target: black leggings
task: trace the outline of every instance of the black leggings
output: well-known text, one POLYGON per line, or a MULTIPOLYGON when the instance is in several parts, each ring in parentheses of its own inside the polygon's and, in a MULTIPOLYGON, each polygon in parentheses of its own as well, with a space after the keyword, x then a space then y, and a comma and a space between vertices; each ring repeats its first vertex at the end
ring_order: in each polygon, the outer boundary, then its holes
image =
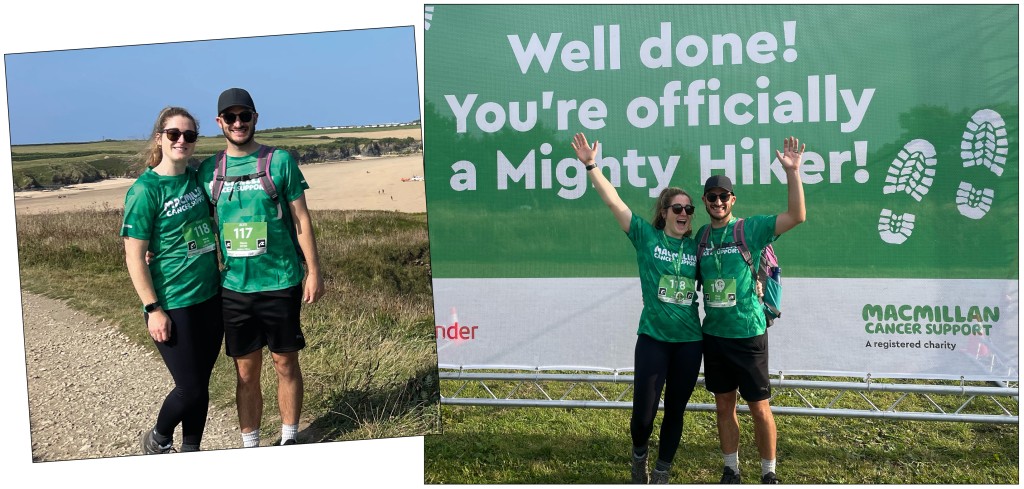
POLYGON ((652 433, 663 385, 665 387, 664 404, 664 416, 661 428, 658 459, 671 464, 681 439, 685 409, 696 384, 702 356, 702 341, 672 343, 659 341, 640 333, 635 349, 634 398, 630 425, 633 447, 646 446, 652 433))
POLYGON ((170 339, 163 343, 155 343, 175 383, 175 387, 165 398, 157 419, 156 431, 162 435, 171 436, 176 426, 181 423, 184 444, 199 446, 205 426, 209 402, 209 381, 214 364, 220 352, 223 338, 223 327, 220 294, 200 304, 166 311, 172 321, 170 339))

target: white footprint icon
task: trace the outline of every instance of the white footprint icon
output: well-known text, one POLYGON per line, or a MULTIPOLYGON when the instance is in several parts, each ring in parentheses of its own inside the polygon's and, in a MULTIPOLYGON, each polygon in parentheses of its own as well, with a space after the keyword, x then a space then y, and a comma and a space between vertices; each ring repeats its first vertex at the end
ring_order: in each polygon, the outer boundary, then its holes
POLYGON ((1007 133, 1004 122, 999 113, 989 109, 982 109, 975 113, 967 124, 961 144, 961 155, 964 167, 979 166, 986 166, 997 176, 1001 176, 1005 164, 1008 150, 1007 133))
POLYGON ((882 209, 879 220, 878 229, 881 238, 884 242, 892 244, 901 244, 909 238, 913 231, 916 215, 908 213, 897 215, 888 209, 882 209))
POLYGON ((991 208, 994 198, 994 190, 987 188, 981 189, 977 189, 971 184, 962 180, 956 194, 956 202, 958 210, 964 216, 975 220, 983 218, 991 208))
POLYGON ((916 139, 905 144, 891 164, 883 188, 883 194, 889 194, 899 192, 904 192, 920 202, 932 184, 935 173, 936 153, 933 145, 926 140, 916 139))

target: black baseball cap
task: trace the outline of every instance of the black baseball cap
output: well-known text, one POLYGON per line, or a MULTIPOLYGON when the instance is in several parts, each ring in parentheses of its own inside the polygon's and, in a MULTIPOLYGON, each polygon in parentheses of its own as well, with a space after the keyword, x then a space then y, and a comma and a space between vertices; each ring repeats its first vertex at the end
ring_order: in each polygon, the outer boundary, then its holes
POLYGON ((712 189, 716 188, 720 188, 733 193, 733 185, 728 176, 722 175, 712 175, 706 181, 704 187, 704 193, 706 193, 712 189))
POLYGON ((255 111, 255 106, 249 93, 245 90, 241 88, 229 88, 220 94, 218 101, 218 115, 223 113, 229 108, 235 106, 240 106, 255 111))

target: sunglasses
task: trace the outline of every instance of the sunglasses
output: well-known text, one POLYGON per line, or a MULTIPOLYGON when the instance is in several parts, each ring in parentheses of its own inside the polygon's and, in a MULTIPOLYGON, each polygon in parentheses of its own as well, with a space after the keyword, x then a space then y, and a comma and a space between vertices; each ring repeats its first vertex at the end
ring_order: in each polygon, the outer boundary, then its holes
POLYGON ((730 192, 724 192, 720 194, 710 193, 705 194, 705 197, 708 202, 717 202, 719 199, 723 202, 727 201, 733 194, 730 192))
POLYGON ((196 143, 198 136, 198 132, 191 130, 181 131, 176 128, 169 128, 159 132, 164 133, 171 142, 177 142, 180 137, 184 136, 184 141, 187 143, 196 143))
POLYGON ((225 123, 229 125, 234 124, 236 118, 243 123, 247 123, 251 122, 254 114, 250 111, 244 111, 237 114, 231 113, 225 113, 221 114, 221 118, 225 123))
POLYGON ((679 214, 685 211, 687 215, 692 215, 694 212, 694 206, 688 204, 684 206, 684 205, 676 203, 676 204, 667 205, 663 208, 667 209, 671 209, 674 214, 679 214))

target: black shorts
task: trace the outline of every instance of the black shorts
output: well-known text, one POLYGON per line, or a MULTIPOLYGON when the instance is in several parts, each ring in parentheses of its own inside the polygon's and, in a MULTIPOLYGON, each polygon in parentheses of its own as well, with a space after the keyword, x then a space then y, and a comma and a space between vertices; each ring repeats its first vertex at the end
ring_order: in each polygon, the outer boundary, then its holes
POLYGON ((266 345, 273 353, 287 353, 301 350, 306 344, 300 326, 301 299, 303 291, 301 285, 276 291, 241 293, 222 288, 223 314, 225 337, 225 353, 231 357, 239 357, 261 349, 266 345))
POLYGON ((738 388, 742 398, 750 403, 771 398, 771 392, 768 371, 768 361, 769 357, 767 333, 752 338, 725 338, 704 334, 704 375, 706 387, 711 393, 721 394, 734 391, 738 388))

